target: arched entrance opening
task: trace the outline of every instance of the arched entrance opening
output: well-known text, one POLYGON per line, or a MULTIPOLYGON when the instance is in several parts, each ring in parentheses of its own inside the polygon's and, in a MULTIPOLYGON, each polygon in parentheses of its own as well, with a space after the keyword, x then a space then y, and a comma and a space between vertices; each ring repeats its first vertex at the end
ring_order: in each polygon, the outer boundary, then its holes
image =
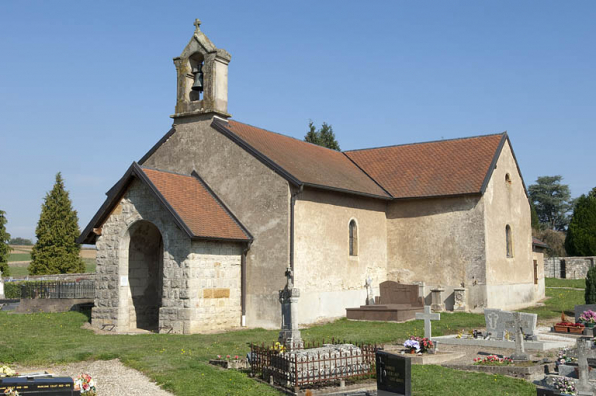
POLYGON ((130 239, 128 253, 128 282, 130 290, 128 301, 129 313, 129 328, 134 329, 143 329, 157 332, 159 323, 159 310, 162 301, 163 281, 163 242, 161 234, 157 227, 148 221, 139 221, 132 225, 129 231, 130 239))

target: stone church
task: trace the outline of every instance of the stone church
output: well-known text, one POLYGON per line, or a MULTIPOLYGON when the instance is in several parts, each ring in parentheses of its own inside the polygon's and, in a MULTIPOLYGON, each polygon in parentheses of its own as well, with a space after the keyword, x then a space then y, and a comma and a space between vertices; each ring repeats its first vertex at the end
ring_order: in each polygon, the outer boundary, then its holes
POLYGON ((487 307, 513 309, 528 306, 544 297, 544 278, 542 266, 533 265, 530 211, 526 188, 507 133, 432 142, 338 152, 231 119, 227 110, 229 53, 216 47, 204 34, 197 19, 195 32, 180 56, 174 59, 177 75, 177 98, 172 128, 108 191, 106 200, 79 238, 79 242, 97 245, 96 299, 92 314, 93 326, 118 332, 145 329, 167 333, 197 333, 244 326, 274 328, 280 325, 279 290, 285 286, 285 268, 293 268, 295 286, 302 292, 296 308, 300 325, 345 315, 345 308, 363 305, 367 297, 365 282, 370 278, 376 294, 380 283, 388 280, 419 285, 420 294, 429 304, 431 289, 441 286, 446 310, 454 309, 454 288, 465 288, 465 308, 475 312, 487 307))

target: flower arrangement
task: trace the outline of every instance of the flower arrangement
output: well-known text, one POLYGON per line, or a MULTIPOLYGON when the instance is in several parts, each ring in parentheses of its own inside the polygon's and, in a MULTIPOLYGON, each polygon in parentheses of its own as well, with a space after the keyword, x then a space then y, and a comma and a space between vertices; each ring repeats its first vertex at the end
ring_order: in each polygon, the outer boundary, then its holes
POLYGON ((279 353, 281 353, 285 351, 285 346, 278 342, 274 342, 276 343, 271 347, 270 346, 270 350, 275 351, 276 351, 279 353))
POLYGON ((410 352, 414 351, 417 353, 424 353, 434 348, 434 344, 431 340, 427 338, 423 338, 415 336, 410 336, 410 338, 404 342, 403 346, 410 352))
POLYGON ((83 373, 74 380, 75 390, 79 390, 82 395, 91 396, 96 396, 96 391, 95 382, 90 375, 83 373))
POLYGON ((420 352, 420 345, 418 341, 411 339, 409 339, 405 341, 403 345, 410 353, 412 353, 416 352, 416 353, 420 352))
POLYGON ((582 313, 578 321, 581 323, 588 324, 592 324, 596 323, 596 312, 595 312, 591 310, 587 310, 582 313))
POLYGON ((559 393, 563 394, 574 395, 576 394, 576 390, 573 382, 564 377, 559 377, 554 380, 554 387, 559 393))
POLYGON ((18 373, 14 370, 10 368, 10 367, 6 365, 2 365, 1 367, 0 365, 0 378, 5 377, 10 377, 18 375, 18 373))
MULTIPOLYGON (((231 357, 231 355, 227 354, 229 355, 226 355, 225 359, 226 361, 230 361, 231 357)), ((234 356, 234 360, 238 360, 240 356, 236 355, 234 356)), ((222 355, 217 355, 217 359, 220 360, 222 359, 222 355)))
POLYGON ((558 356, 556 362, 555 362, 557 367, 561 364, 566 364, 568 363, 575 362, 577 359, 568 355, 569 348, 565 348, 563 349, 562 349, 558 352, 558 356))
POLYGON ((496 355, 490 355, 484 358, 477 357, 479 358, 473 358, 474 364, 475 365, 487 365, 491 366, 496 365, 509 365, 513 363, 512 359, 507 357, 500 358, 496 355))
POLYGON ((10 387, 12 388, 7 388, 4 393, 4 396, 19 396, 19 395, 18 391, 14 388, 10 387))

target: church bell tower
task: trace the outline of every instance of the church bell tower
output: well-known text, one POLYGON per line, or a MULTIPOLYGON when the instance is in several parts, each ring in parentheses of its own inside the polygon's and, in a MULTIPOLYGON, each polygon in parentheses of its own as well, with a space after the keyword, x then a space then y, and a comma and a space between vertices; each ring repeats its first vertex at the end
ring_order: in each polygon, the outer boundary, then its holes
POLYGON ((204 114, 212 114, 227 118, 231 116, 227 111, 228 93, 228 65, 232 57, 226 50, 216 48, 213 44, 200 29, 201 20, 195 19, 195 31, 192 38, 179 57, 174 58, 174 62, 177 72, 177 100, 174 114, 171 118, 176 118, 204 114))

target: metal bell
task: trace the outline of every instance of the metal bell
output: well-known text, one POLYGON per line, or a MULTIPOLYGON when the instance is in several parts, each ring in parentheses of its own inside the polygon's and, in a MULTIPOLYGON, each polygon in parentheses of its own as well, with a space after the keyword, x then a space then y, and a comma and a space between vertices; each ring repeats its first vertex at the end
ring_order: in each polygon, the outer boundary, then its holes
POLYGON ((195 91, 203 92, 203 79, 202 64, 197 65, 199 66, 193 67, 192 72, 194 75, 194 81, 193 85, 191 89, 195 91))

